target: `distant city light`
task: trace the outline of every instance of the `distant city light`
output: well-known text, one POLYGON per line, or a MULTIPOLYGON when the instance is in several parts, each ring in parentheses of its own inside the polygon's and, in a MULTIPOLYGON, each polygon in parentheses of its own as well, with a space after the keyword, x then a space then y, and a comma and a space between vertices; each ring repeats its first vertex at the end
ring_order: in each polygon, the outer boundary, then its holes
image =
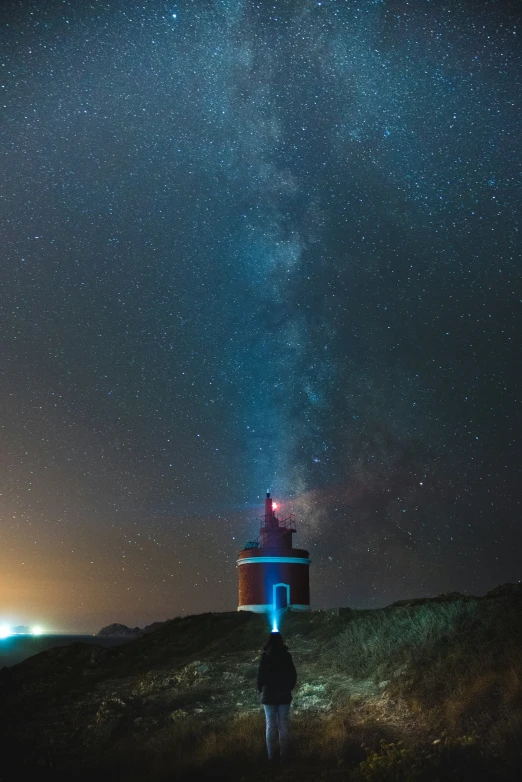
POLYGON ((45 632, 41 626, 36 626, 30 627, 21 625, 17 626, 10 626, 6 624, 2 624, 0 627, 0 639, 5 639, 9 637, 20 636, 29 636, 27 635, 37 636, 41 635, 45 632))

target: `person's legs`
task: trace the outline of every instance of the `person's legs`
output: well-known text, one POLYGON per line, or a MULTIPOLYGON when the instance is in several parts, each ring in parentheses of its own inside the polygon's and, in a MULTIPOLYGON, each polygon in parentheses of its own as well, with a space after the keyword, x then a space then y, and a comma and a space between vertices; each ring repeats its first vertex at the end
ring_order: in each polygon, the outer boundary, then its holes
POLYGON ((281 761, 289 758, 289 720, 290 704, 286 704, 277 706, 279 742, 281 761))
POLYGON ((278 709, 280 707, 273 705, 264 705, 264 708, 266 720, 266 740, 268 756, 269 760, 273 760, 277 757, 278 745, 278 709))

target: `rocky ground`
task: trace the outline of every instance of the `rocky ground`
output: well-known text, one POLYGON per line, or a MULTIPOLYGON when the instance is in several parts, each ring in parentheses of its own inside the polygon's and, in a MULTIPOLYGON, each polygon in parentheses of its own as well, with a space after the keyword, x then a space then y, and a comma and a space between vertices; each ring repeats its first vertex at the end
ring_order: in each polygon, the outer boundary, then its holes
MULTIPOLYGON (((155 779, 194 778, 194 774, 216 776, 226 763, 226 753, 234 757, 220 778, 264 778, 263 722, 255 681, 260 651, 268 633, 265 620, 253 614, 231 614, 193 616, 166 623, 145 637, 111 650, 79 644, 47 651, 1 673, 0 683, 3 705, 4 766, 38 773, 41 778, 99 778, 105 773, 110 779, 155 779)), ((340 778, 383 779, 429 779, 437 776, 375 776, 356 765, 385 746, 434 747, 446 740, 439 724, 426 709, 419 708, 404 688, 396 686, 408 676, 407 665, 387 666, 387 677, 355 675, 335 662, 339 639, 355 618, 335 611, 288 616, 283 629, 300 675, 292 707, 297 755, 309 760, 298 775, 303 780, 316 760, 328 779, 340 778)), ((295 771, 280 770, 281 778, 292 778, 295 771)), ((4 772, 0 772, 1 779, 13 779, 4 772)))

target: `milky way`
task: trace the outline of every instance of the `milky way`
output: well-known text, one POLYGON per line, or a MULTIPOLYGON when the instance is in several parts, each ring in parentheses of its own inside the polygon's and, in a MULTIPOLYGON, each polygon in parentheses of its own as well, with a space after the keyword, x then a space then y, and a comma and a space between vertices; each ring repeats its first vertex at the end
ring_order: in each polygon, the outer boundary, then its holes
POLYGON ((44 2, 2 4, 2 185, 1 200, 2 460, 0 617, 19 625, 37 621, 59 629, 95 629, 111 620, 136 624, 202 610, 235 610, 236 553, 255 533, 260 501, 268 487, 298 519, 298 544, 311 550, 313 605, 380 605, 402 598, 453 590, 483 592, 500 582, 520 580, 520 447, 516 439, 520 398, 520 89, 520 19, 514 3, 406 2, 196 0, 176 3, 44 2))

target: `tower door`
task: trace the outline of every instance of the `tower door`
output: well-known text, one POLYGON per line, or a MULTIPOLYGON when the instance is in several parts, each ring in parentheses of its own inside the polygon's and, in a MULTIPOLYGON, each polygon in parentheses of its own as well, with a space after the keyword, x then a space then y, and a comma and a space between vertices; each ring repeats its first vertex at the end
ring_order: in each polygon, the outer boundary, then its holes
POLYGON ((280 583, 274 585, 273 590, 273 606, 275 610, 282 610, 288 607, 290 600, 290 586, 287 584, 280 583))

